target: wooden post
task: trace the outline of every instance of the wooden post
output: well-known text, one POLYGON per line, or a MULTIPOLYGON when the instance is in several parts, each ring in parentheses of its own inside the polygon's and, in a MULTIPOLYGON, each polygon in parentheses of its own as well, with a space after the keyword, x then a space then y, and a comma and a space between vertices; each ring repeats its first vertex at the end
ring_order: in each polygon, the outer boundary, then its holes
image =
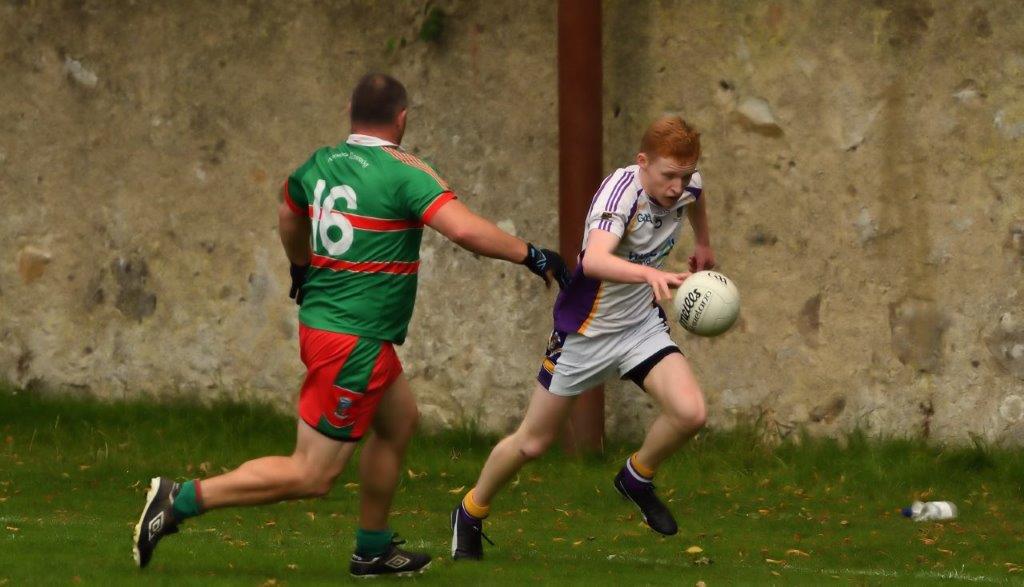
MULTIPOLYGON (((601 0, 559 0, 558 14, 559 200, 559 233, 560 251, 569 263, 573 264, 580 251, 585 219, 591 199, 601 180, 603 163, 601 7, 601 0)), ((604 427, 604 389, 600 386, 584 392, 577 401, 563 435, 563 447, 570 455, 603 451, 604 427)))

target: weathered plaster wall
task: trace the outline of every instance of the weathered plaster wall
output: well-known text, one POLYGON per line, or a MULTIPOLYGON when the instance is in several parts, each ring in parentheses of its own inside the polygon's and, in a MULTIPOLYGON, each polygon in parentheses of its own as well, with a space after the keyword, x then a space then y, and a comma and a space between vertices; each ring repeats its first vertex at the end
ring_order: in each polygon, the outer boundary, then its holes
MULTIPOLYGON (((287 268, 275 233, 278 185, 315 147, 343 139, 346 95, 361 72, 385 69, 407 82, 413 101, 407 148, 430 157, 469 205, 532 241, 557 243, 556 27, 554 2, 186 2, 12 2, 0 4, 0 345, 0 376, 15 382, 115 397, 173 390, 260 395, 290 404, 300 379, 294 309, 287 297, 287 268), (431 5, 449 14, 438 42, 417 38, 431 5)), ((645 124, 663 112, 680 112, 702 129, 713 240, 723 270, 737 281, 745 301, 740 325, 723 338, 702 341, 677 332, 707 391, 713 426, 757 416, 782 435, 804 425, 821 434, 850 429, 964 440, 969 434, 1024 443, 1024 204, 1019 164, 1024 154, 1024 18, 1015 2, 604 2, 606 168, 630 162, 645 124)), ((400 351, 429 426, 457 425, 472 420, 489 430, 507 431, 519 420, 550 328, 550 294, 524 269, 472 256, 430 233, 424 240, 420 298, 409 341, 400 351)), ((652 415, 644 395, 615 383, 609 389, 609 432, 635 437, 652 415)), ((682 267, 690 240, 684 239, 672 262, 682 267)))

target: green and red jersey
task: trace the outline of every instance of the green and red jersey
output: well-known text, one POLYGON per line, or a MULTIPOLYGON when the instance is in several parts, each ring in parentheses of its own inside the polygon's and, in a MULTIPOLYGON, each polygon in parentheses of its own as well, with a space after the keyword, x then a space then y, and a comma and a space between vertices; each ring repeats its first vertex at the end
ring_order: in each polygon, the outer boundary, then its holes
POLYGON ((300 322, 312 328, 358 335, 402 344, 406 336, 414 305, 423 226, 440 207, 455 197, 444 180, 427 164, 393 144, 374 137, 354 134, 338 146, 320 148, 289 177, 284 186, 284 199, 293 211, 311 217, 312 262, 303 290, 304 298, 299 314, 300 322))

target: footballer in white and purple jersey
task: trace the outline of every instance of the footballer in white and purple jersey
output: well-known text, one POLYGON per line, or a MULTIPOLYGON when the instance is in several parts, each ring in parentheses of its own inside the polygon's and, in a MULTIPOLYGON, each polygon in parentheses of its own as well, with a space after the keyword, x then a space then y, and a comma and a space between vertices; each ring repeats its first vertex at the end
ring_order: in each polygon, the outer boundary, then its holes
POLYGON ((654 122, 644 134, 635 165, 617 169, 603 181, 593 199, 586 220, 582 250, 572 282, 558 296, 554 309, 554 328, 530 403, 519 429, 495 446, 474 487, 452 513, 452 557, 458 559, 482 557, 482 526, 493 498, 526 462, 541 455, 558 435, 578 394, 616 376, 632 380, 660 404, 662 411, 648 431, 642 446, 629 458, 612 481, 616 490, 635 504, 650 528, 663 535, 675 534, 679 528, 670 511, 655 494, 652 480, 657 468, 705 423, 706 411, 703 394, 686 359, 670 337, 668 323, 658 303, 668 299, 690 273, 661 270, 675 243, 684 214, 694 229, 696 244, 690 263, 690 272, 714 267, 701 174, 697 170, 700 148, 699 134, 678 116, 666 116, 654 122))

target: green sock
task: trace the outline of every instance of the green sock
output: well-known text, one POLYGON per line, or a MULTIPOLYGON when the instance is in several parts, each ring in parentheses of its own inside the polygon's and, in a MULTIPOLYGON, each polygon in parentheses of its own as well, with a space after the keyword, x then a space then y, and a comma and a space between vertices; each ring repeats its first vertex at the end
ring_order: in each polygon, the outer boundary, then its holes
POLYGON ((376 531, 359 528, 356 533, 356 555, 363 557, 373 557, 381 555, 386 551, 392 540, 393 534, 391 530, 376 531))
POLYGON ((188 518, 197 516, 202 513, 201 495, 200 486, 198 480, 191 480, 182 483, 176 496, 172 504, 172 509, 175 520, 179 522, 183 521, 188 518))

